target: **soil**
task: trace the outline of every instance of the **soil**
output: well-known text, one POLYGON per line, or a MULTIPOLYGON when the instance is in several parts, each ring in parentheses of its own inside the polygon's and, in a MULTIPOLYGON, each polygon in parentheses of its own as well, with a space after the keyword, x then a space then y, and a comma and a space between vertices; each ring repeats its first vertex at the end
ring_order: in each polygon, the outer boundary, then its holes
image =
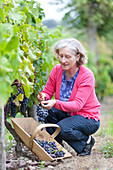
POLYGON ((113 157, 106 158, 103 152, 102 151, 102 147, 106 142, 106 141, 110 140, 112 141, 113 139, 110 139, 106 134, 100 135, 103 129, 104 132, 106 129, 106 124, 107 120, 113 120, 113 114, 110 114, 113 109, 113 97, 108 97, 110 98, 106 98, 101 104, 100 112, 101 114, 101 124, 100 128, 93 136, 95 139, 95 144, 92 150, 91 155, 85 156, 83 157, 77 156, 76 152, 68 145, 64 142, 64 146, 66 150, 72 154, 72 158, 65 159, 59 160, 61 161, 47 162, 41 163, 36 156, 32 153, 24 146, 23 147, 23 152, 19 155, 16 154, 15 149, 15 142, 14 140, 13 145, 11 148, 7 153, 6 158, 6 169, 9 170, 17 170, 15 169, 24 170, 37 170, 41 168, 44 170, 53 170, 51 169, 58 170, 113 170, 113 157))

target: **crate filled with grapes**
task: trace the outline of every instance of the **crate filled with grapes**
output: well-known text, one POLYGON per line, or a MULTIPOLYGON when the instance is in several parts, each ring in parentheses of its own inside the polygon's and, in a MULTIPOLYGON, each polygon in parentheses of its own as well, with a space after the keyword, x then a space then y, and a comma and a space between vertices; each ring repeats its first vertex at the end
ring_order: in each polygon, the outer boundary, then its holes
POLYGON ((40 124, 36 122, 33 118, 12 118, 12 120, 13 126, 16 132, 19 136, 23 142, 27 147, 30 150, 36 155, 37 155, 40 160, 43 161, 51 161, 64 158, 69 158, 73 156, 62 146, 55 140, 55 137, 59 134, 60 130, 60 128, 58 125, 54 124, 40 124), (55 127, 56 129, 56 131, 51 135, 46 131, 46 127, 55 127))

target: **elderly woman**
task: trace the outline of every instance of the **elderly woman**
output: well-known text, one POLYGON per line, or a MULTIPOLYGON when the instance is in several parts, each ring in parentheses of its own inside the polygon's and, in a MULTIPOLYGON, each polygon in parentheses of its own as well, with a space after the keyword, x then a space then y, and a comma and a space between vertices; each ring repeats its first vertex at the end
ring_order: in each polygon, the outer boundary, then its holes
MULTIPOLYGON (((73 38, 63 39, 59 41, 54 45, 53 50, 54 54, 58 59, 60 63, 55 66, 50 73, 49 78, 44 89, 42 92, 43 101, 38 94, 37 98, 38 100, 44 108, 49 110, 49 115, 46 119, 46 123, 54 123, 59 125, 61 129, 60 134, 55 138, 62 146, 62 140, 66 141, 77 153, 77 155, 83 156, 90 155, 93 146, 95 142, 95 140, 91 135, 95 133, 98 129, 100 125, 100 118, 99 111, 100 105, 95 93, 95 79, 92 71, 83 65, 87 62, 87 58, 85 49, 79 41, 73 38), (51 98, 55 92, 55 99, 51 98)), ((51 134, 54 132, 55 128, 47 128, 47 131, 51 134)))

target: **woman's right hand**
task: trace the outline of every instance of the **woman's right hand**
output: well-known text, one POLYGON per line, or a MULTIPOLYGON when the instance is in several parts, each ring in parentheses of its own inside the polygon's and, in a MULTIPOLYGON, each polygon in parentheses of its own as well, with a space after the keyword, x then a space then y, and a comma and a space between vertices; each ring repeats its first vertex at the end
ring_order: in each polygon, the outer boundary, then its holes
POLYGON ((38 93, 37 97, 37 101, 40 103, 42 102, 40 101, 45 101, 46 97, 46 94, 42 93, 41 92, 41 97, 38 93))

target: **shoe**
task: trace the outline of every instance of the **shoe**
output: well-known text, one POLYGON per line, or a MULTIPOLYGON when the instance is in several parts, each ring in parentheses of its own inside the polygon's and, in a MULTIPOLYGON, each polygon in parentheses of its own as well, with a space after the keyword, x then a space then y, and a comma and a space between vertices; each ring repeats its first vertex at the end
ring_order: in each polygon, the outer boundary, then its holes
POLYGON ((95 143, 95 139, 91 136, 91 139, 89 143, 87 145, 87 142, 85 148, 89 150, 91 150, 95 143))
POLYGON ((94 145, 95 141, 95 140, 91 135, 91 139, 89 143, 85 145, 85 146, 82 152, 77 154, 79 156, 83 156, 90 155, 91 154, 91 150, 94 145))

